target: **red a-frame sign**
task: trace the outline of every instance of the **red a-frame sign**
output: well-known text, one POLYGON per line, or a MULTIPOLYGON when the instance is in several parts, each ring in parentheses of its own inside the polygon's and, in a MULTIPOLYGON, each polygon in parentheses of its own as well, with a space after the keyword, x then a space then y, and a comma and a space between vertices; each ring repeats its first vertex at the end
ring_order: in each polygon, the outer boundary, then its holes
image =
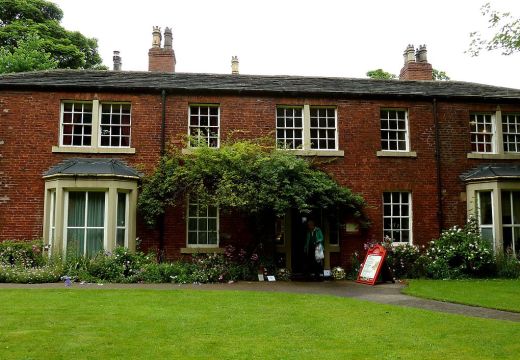
POLYGON ((379 276, 380 272, 385 260, 387 253, 386 249, 380 245, 374 245, 368 250, 364 261, 360 269, 357 280, 358 283, 373 285, 375 284, 379 276))

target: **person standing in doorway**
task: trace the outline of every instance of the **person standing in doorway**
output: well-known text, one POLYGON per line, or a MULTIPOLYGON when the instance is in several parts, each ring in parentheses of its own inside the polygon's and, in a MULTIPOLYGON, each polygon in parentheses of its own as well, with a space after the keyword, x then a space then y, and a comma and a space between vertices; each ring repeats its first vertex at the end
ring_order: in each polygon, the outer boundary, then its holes
POLYGON ((304 247, 305 263, 305 277, 309 280, 311 272, 314 276, 314 279, 318 281, 324 279, 322 278, 323 270, 323 260, 317 260, 315 254, 316 247, 319 245, 323 246, 324 241, 323 234, 320 228, 316 226, 314 220, 309 220, 307 223, 307 230, 306 239, 304 247))

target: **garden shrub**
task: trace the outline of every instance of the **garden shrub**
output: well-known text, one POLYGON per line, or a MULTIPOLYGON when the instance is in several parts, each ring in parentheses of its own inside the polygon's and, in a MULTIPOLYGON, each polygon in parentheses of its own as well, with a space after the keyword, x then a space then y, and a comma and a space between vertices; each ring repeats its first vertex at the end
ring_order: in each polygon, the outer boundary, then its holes
POLYGON ((0 283, 26 283, 30 284, 43 283, 50 283, 59 281, 63 273, 63 267, 58 264, 53 264, 35 267, 25 267, 13 265, 0 264, 0 283))
POLYGON ((474 219, 470 219, 464 228, 455 226, 447 230, 443 231, 439 239, 431 242, 426 254, 429 260, 426 266, 426 271, 428 276, 435 279, 452 279, 472 277, 480 277, 493 275, 494 271, 494 259, 493 252, 488 242, 482 239, 479 233, 478 225, 474 219))
POLYGON ((421 258, 421 252, 417 246, 408 244, 402 244, 404 245, 392 246, 387 250, 387 264, 389 265, 393 272, 394 277, 399 279, 410 278, 417 278, 424 277, 425 273, 424 266, 424 262, 421 258))
POLYGON ((42 240, 19 241, 13 240, 8 240, 6 241, 0 242, 0 264, 20 266, 28 268, 29 267, 40 266, 44 264, 43 251, 43 244, 42 240))
POLYGON ((502 278, 508 278, 513 279, 520 278, 520 262, 518 258, 513 254, 509 251, 504 254, 499 254, 495 257, 496 267, 496 273, 497 277, 502 278))

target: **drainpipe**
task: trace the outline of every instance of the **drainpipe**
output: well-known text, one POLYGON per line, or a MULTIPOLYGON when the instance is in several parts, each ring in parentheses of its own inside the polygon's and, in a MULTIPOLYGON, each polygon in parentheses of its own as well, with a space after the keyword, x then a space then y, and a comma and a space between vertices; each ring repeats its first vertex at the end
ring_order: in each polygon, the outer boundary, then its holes
MULTIPOLYGON (((165 137, 166 115, 166 91, 163 89, 161 92, 161 103, 162 107, 161 116, 161 128, 160 151, 160 157, 164 156, 165 152, 165 137)), ((165 246, 164 242, 165 226, 165 217, 164 213, 160 215, 159 222, 159 246, 158 261, 161 262, 164 260, 164 252, 165 246)), ((161 171, 163 171, 161 162, 161 171)))
POLYGON ((442 186, 443 187, 441 175, 441 155, 440 132, 440 128, 438 116, 437 105, 437 99, 433 97, 433 114, 434 118, 435 138, 435 151, 436 167, 437 187, 437 191, 438 209, 437 214, 439 230, 439 236, 442 231, 444 227, 444 223, 443 218, 444 218, 443 205, 442 186))
POLYGON ((161 153, 161 156, 163 156, 165 152, 165 136, 166 116, 166 92, 164 89, 161 91, 162 111, 161 132, 161 145, 160 149, 161 153))

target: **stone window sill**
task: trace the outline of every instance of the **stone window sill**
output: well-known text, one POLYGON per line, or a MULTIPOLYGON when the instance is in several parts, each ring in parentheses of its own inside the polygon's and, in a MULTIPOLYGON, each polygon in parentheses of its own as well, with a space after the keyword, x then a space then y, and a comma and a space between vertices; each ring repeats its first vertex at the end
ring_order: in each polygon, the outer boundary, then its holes
POLYGON ((135 154, 136 152, 135 148, 114 148, 106 147, 108 148, 100 147, 80 147, 74 146, 68 147, 52 146, 52 153, 88 153, 111 154, 135 154))
POLYGON ((294 150, 287 150, 285 151, 290 151, 296 155, 301 156, 309 156, 328 157, 343 157, 344 155, 344 151, 340 150, 308 150, 296 149, 294 150))
POLYGON ((503 160, 514 159, 520 159, 520 153, 468 153, 467 156, 468 159, 499 159, 503 160))
POLYGON ((417 156, 416 152, 414 151, 377 151, 376 155, 379 157, 399 157, 416 158, 417 156))
POLYGON ((216 247, 189 247, 185 248, 181 248, 181 254, 195 254, 200 253, 198 254, 217 253, 224 253, 224 248, 216 247))
MULTIPOLYGON (((284 151, 289 151, 299 156, 308 156, 329 157, 343 157, 344 155, 344 151, 340 150, 305 150, 298 149, 294 150, 286 150, 284 151)), ((189 155, 193 154, 193 148, 183 148, 182 151, 183 154, 189 155)))

